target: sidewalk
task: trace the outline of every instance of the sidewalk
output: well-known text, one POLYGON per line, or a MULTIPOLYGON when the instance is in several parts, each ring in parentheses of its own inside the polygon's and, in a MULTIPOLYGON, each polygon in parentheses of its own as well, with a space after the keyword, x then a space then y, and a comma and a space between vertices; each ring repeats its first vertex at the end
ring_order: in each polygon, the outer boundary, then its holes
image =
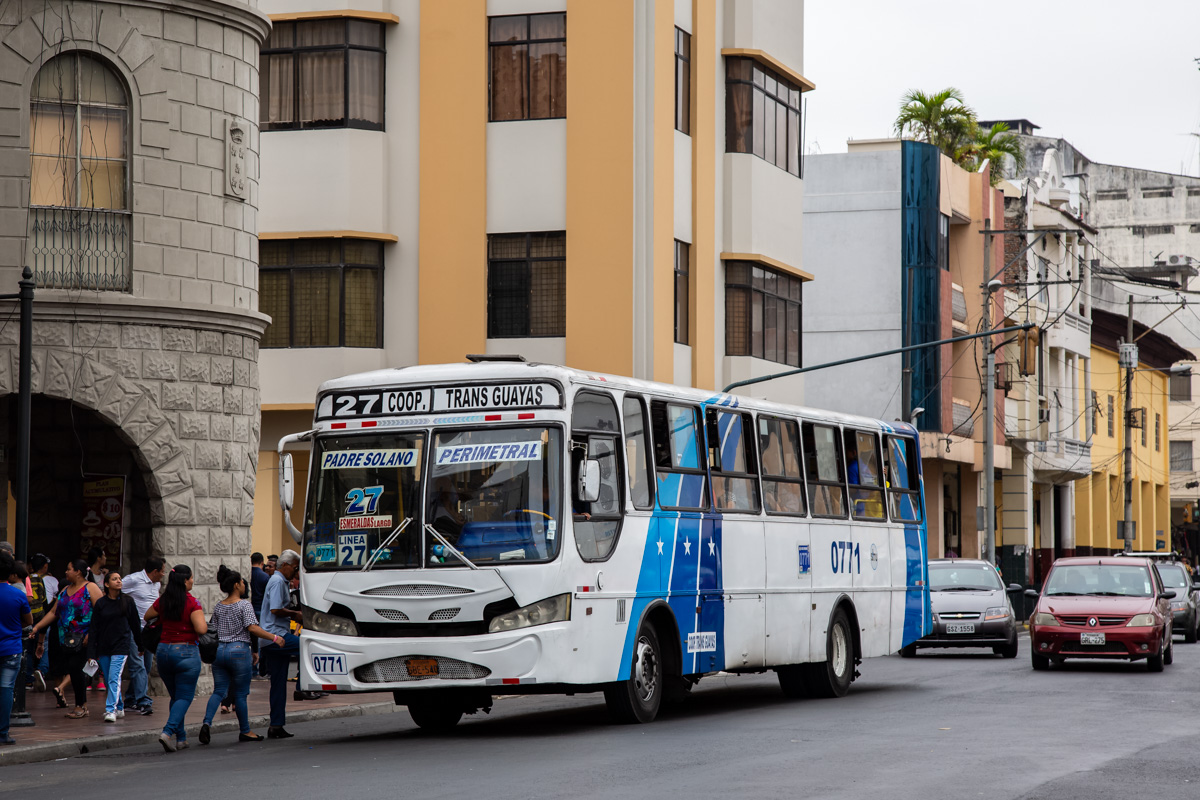
MULTIPOLYGON (((33 727, 12 727, 9 734, 18 741, 17 745, 0 747, 0 766, 61 759, 109 749, 155 742, 167 720, 169 699, 165 697, 154 697, 154 714, 145 717, 133 712, 113 723, 103 722, 104 692, 88 690, 89 717, 78 720, 67 719, 64 714, 71 709, 56 709, 53 692, 42 693, 27 692, 26 707, 37 724, 33 727)), ((287 725, 322 719, 390 713, 396 708, 388 693, 360 695, 332 695, 313 701, 293 701, 290 693, 295 684, 289 683, 287 725)), ((268 681, 253 681, 248 699, 248 707, 251 729, 265 737, 269 715, 268 681)), ((211 727, 215 743, 236 743, 238 724, 235 714, 221 714, 218 710, 211 727)), ((189 745, 198 746, 197 736, 210 695, 197 695, 186 716, 189 745)), ((71 693, 68 688, 67 699, 71 703, 71 693)))

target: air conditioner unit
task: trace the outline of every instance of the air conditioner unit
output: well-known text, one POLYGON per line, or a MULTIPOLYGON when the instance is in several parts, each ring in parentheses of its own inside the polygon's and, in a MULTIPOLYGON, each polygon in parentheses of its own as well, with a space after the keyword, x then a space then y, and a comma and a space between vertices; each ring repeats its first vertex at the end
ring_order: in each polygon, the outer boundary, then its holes
POLYGON ((1166 264, 1170 266, 1189 266, 1193 260, 1190 256, 1178 254, 1168 256, 1165 260, 1166 264))
POLYGON ((1038 411, 1038 424, 1047 423, 1050 421, 1050 409, 1039 408, 1038 411))

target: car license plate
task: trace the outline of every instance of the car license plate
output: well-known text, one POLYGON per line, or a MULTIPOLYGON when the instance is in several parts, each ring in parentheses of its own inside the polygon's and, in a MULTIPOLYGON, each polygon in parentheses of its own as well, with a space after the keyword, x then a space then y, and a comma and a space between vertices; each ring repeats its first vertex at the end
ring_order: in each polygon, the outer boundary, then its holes
POLYGON ((347 660, 344 654, 336 653, 338 654, 315 654, 311 655, 311 661, 314 673, 321 675, 347 675, 347 660))
POLYGON ((947 623, 946 630, 948 634, 971 634, 975 632, 975 623, 947 623))
POLYGON ((1080 633, 1080 639, 1081 645, 1104 645, 1106 642, 1106 635, 1103 633, 1080 633))
POLYGON ((437 659, 408 659, 406 662, 407 670, 410 677, 427 677, 436 676, 440 673, 437 659))

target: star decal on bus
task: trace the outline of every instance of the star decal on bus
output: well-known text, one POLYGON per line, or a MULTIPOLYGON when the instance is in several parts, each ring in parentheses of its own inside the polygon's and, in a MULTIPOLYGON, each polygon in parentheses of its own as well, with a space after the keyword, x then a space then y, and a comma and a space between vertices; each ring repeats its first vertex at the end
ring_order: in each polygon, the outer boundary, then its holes
POLYGON ((710 556, 714 556, 716 551, 716 545, 714 539, 710 539, 708 543, 709 552, 710 556))
POLYGON ((663 555, 663 550, 664 544, 661 538, 657 541, 658 555, 663 555))
POLYGON ((690 546, 691 546, 689 538, 685 537, 684 548, 685 555, 690 554, 690 546))

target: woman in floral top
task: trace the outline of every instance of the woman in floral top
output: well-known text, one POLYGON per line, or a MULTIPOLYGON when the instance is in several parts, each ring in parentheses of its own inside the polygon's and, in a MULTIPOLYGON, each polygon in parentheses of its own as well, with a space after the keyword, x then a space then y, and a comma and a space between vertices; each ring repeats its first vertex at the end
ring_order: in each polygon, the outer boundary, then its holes
POLYGON ((88 565, 83 559, 76 559, 67 565, 65 573, 66 586, 61 590, 54 605, 34 627, 33 633, 38 639, 36 655, 40 658, 44 650, 44 630, 57 620, 59 640, 64 656, 74 695, 75 708, 65 716, 74 719, 78 719, 88 716, 86 691, 90 678, 82 671, 87 661, 87 642, 90 629, 93 605, 102 595, 100 587, 87 581, 88 565))

